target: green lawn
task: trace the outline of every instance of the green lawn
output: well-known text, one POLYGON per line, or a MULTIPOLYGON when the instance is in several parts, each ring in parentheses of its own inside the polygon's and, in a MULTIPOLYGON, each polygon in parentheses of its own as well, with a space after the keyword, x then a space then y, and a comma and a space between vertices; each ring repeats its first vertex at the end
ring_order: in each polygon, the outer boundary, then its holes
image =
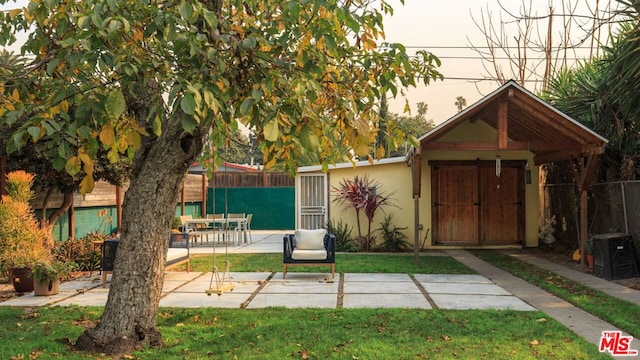
MULTIPOLYGON (((125 359, 451 359, 608 359, 593 345, 588 343, 552 319, 539 312, 493 311, 459 311, 392 309, 298 309, 273 308, 248 310, 207 308, 197 309, 160 308, 158 326, 166 342, 166 348, 144 350, 126 355, 125 359)), ((0 337, 3 345, 0 349, 0 359, 110 359, 105 356, 90 356, 84 353, 76 353, 70 346, 85 328, 99 319, 101 308, 89 307, 46 307, 27 310, 18 308, 0 307, 0 337)))
MULTIPOLYGON (((407 254, 376 254, 368 255, 349 253, 349 254, 336 254, 336 272, 341 273, 388 273, 427 274, 471 274, 475 273, 472 269, 448 256, 437 255, 433 256, 421 256, 416 266, 413 255, 407 254)), ((226 259, 230 264, 230 272, 282 272, 282 254, 231 254, 227 255, 219 254, 215 258, 217 269, 222 269, 226 259)), ((191 258, 191 267, 192 271, 207 272, 213 269, 213 255, 196 255, 191 258)), ((295 266, 290 268, 289 272, 311 272, 328 271, 328 268, 295 266)))
POLYGON ((590 288, 572 280, 499 252, 491 250, 478 250, 471 253, 482 259, 551 293, 565 300, 629 333, 636 339, 640 337, 640 306, 610 296, 598 290, 590 288))
MULTIPOLYGON (((543 313, 510 311, 389 309, 298 309, 270 308, 264 309, 160 308, 157 325, 164 337, 167 347, 159 349, 144 349, 124 357, 130 359, 426 359, 609 359, 608 355, 599 353, 598 349, 543 313)), ((75 307, 0 308, 0 359, 111 359, 107 357, 74 352, 71 346, 84 329, 99 320, 102 307, 75 307)), ((415 265, 411 254, 337 254, 337 271, 344 273, 368 272, 409 273, 474 273, 470 269, 447 256, 422 256, 415 265)), ((216 256, 216 265, 221 267, 228 258, 232 271, 282 271, 281 254, 232 254, 216 256)), ((212 271, 213 256, 193 257, 192 265, 193 271, 212 271)), ((484 256, 510 263, 506 258, 486 252, 484 256)), ((295 268, 294 271, 321 271, 321 268, 295 268)), ((523 273, 545 274, 527 270, 529 265, 522 268, 523 273)), ((517 274, 516 266, 510 265, 510 270, 517 274)))

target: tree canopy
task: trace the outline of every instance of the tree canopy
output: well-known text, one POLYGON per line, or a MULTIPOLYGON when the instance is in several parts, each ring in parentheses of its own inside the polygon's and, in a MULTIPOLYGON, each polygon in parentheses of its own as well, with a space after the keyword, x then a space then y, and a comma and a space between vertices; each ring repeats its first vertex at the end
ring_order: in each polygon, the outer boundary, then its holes
POLYGON ((223 137, 237 128, 236 119, 256 130, 268 168, 281 159, 292 169, 300 149, 315 148, 323 162, 331 161, 333 142, 348 144, 359 155, 367 154, 374 135, 377 119, 374 107, 382 92, 398 93, 398 86, 413 86, 419 73, 426 84, 441 75, 435 70, 439 59, 426 52, 421 52, 418 59, 411 59, 400 44, 379 45, 383 38, 382 15, 393 10, 383 1, 378 10, 368 6, 368 2, 336 1, 297 2, 265 1, 197 2, 173 1, 149 5, 145 2, 96 0, 79 2, 58 0, 49 2, 30 2, 26 8, 3 13, 1 42, 7 44, 21 29, 32 29, 23 50, 35 57, 29 64, 5 79, 1 90, 6 96, 2 108, 2 125, 21 124, 6 147, 10 154, 30 141, 53 142, 48 151, 56 170, 64 168, 72 174, 84 171, 83 193, 92 189, 94 159, 102 146, 113 163, 121 156, 131 159, 145 137, 162 133, 162 118, 173 115, 187 133, 199 126, 215 128, 223 137), (134 121, 135 111, 140 111, 145 122, 134 121))
POLYGON ((254 130, 267 168, 281 162, 293 170, 302 151, 314 152, 325 167, 334 160, 334 144, 343 144, 361 156, 369 156, 376 135, 379 119, 376 107, 381 96, 402 94, 403 88, 440 79, 438 57, 424 51, 411 58, 402 44, 384 44, 383 17, 393 12, 387 1, 347 0, 208 0, 151 2, 132 0, 31 0, 26 7, 0 13, 0 46, 12 43, 23 30, 29 35, 21 50, 29 62, 0 77, 0 129, 11 134, 4 146, 9 158, 31 143, 38 143, 53 168, 81 178, 79 186, 80 193, 92 191, 99 157, 114 163, 123 162, 131 165, 130 184, 124 198, 121 236, 107 303, 98 326, 84 332, 75 344, 78 348, 111 354, 124 353, 139 345, 160 346, 163 340, 155 326, 164 272, 163 266, 180 185, 190 164, 203 152, 221 148, 240 123, 254 130))
POLYGON ((603 158, 603 165, 599 181, 636 180, 640 175, 640 135, 638 131, 640 124, 640 110, 637 105, 640 100, 640 78, 638 74, 640 59, 637 54, 640 49, 640 5, 619 1, 628 6, 624 12, 625 17, 617 31, 611 35, 611 45, 603 47, 601 56, 590 61, 584 62, 574 69, 561 70, 550 80, 549 89, 541 94, 543 98, 562 111, 582 122, 608 139, 609 143, 603 158))

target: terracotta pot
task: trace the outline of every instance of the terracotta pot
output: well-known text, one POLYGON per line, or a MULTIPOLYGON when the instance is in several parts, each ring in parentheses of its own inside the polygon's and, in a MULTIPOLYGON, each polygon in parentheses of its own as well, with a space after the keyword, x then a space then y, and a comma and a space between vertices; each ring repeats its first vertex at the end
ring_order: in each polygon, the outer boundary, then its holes
POLYGON ((11 281, 14 288, 16 292, 30 292, 34 290, 34 284, 32 270, 31 268, 17 268, 11 270, 11 281))
POLYGON ((60 280, 58 279, 56 280, 51 280, 45 281, 41 283, 34 281, 34 295, 39 296, 47 296, 56 295, 59 291, 60 280))
POLYGON ((587 254, 586 257, 586 259, 589 269, 593 269, 594 261, 594 259, 592 254, 587 254))

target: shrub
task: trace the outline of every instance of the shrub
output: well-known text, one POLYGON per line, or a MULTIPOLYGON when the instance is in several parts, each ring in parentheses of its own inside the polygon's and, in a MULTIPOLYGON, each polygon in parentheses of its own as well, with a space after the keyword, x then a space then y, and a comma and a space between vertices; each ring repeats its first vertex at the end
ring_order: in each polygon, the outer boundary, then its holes
POLYGON ((106 235, 96 232, 92 232, 81 238, 75 239, 69 239, 65 241, 60 241, 56 242, 55 255, 57 260, 64 262, 74 262, 77 266, 77 271, 91 271, 98 270, 100 266, 101 256, 99 247, 95 246, 93 242, 96 241, 104 241, 107 237, 106 235))
POLYGON ((31 188, 34 176, 23 171, 16 171, 7 174, 7 195, 2 197, 0 201, 0 260, 4 269, 8 270, 13 268, 32 267, 40 261, 46 261, 50 259, 53 245, 53 240, 50 227, 41 225, 28 202, 33 195, 31 188))
POLYGON ((392 215, 387 215, 381 225, 382 226, 376 230, 381 234, 383 241, 378 248, 378 250, 388 252, 403 252, 409 250, 410 246, 407 241, 407 235, 402 231, 407 229, 407 227, 398 227, 392 224, 392 215))
POLYGON ((366 175, 362 177, 355 176, 353 180, 345 179, 336 187, 332 187, 335 194, 333 201, 344 206, 345 210, 352 208, 356 211, 356 216, 358 235, 357 240, 364 251, 369 251, 371 246, 376 242, 372 232, 371 226, 376 213, 379 211, 384 211, 383 208, 387 206, 396 206, 393 202, 392 194, 387 195, 383 195, 380 190, 381 186, 379 182, 371 180, 366 175), (360 220, 360 212, 364 213, 367 220, 367 233, 363 236, 360 220))
POLYGON ((359 250, 358 245, 354 240, 351 235, 351 230, 349 226, 341 221, 341 220, 336 223, 331 220, 327 224, 327 232, 335 235, 336 239, 336 251, 343 252, 355 252, 359 250))

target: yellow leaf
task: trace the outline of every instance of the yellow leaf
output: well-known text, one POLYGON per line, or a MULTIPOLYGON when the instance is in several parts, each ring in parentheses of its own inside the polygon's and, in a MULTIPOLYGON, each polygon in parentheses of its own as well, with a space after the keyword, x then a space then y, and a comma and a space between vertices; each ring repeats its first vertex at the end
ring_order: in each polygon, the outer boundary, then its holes
POLYGON ((115 136, 115 132, 113 128, 110 124, 106 124, 102 129, 99 136, 100 141, 104 144, 110 146, 114 143, 115 136))
POLYGON ((8 17, 11 18, 15 17, 21 13, 22 11, 22 9, 13 9, 8 12, 8 17))
POLYGON ((69 174, 73 176, 77 174, 80 170, 80 159, 74 156, 75 157, 70 157, 67 161, 65 165, 65 169, 69 174))
POLYGON ((65 101, 60 102, 60 104, 58 105, 61 111, 68 112, 69 106, 69 105, 68 101, 64 100, 65 101))
POLYGON ((533 346, 535 346, 539 345, 539 342, 537 340, 534 340, 529 343, 533 346))
POLYGON ((268 161, 265 165, 265 169, 269 169, 273 167, 276 163, 276 158, 274 157, 268 161))
POLYGON ((12 93, 12 98, 15 102, 19 102, 20 100, 20 95, 17 89, 14 89, 12 93))
POLYGON ((85 195, 93 190, 95 185, 94 182, 93 176, 91 174, 87 174, 82 180, 79 186, 79 191, 81 195, 85 195))
POLYGON ((127 140, 130 146, 137 150, 138 149, 140 148, 141 144, 141 137, 139 133, 134 131, 131 131, 127 133, 127 140))
POLYGON ((135 41, 140 42, 143 40, 143 33, 141 29, 137 28, 134 31, 133 37, 131 38, 135 41))

